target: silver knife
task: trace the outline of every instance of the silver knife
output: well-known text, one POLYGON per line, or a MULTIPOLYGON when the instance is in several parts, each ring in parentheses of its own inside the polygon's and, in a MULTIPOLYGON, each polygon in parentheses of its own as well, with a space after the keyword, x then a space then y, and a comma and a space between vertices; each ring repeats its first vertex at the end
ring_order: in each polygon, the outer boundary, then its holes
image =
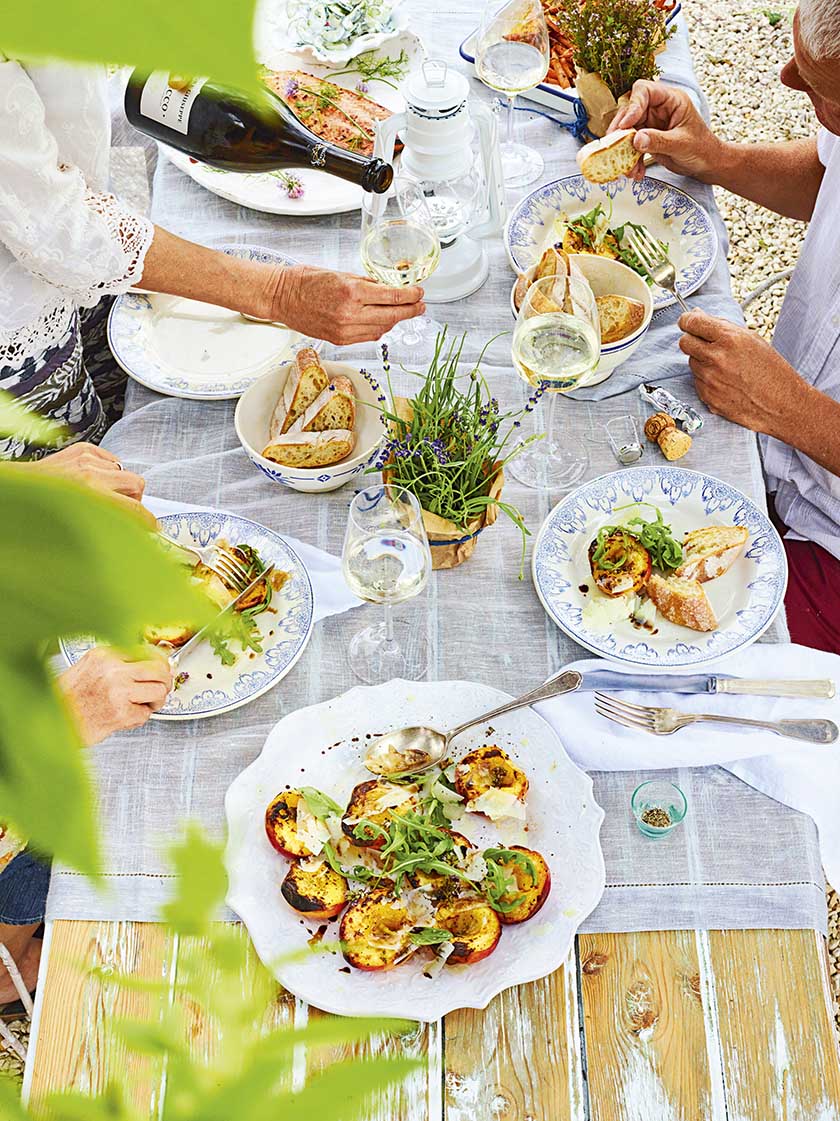
POLYGON ((208 623, 197 632, 182 646, 169 655, 168 660, 173 667, 177 666, 182 658, 198 644, 206 638, 209 631, 213 630, 220 619, 226 614, 234 609, 257 585, 265 580, 272 574, 275 566, 272 564, 254 578, 243 591, 232 600, 208 623))
POLYGON ((836 694, 835 683, 830 680, 765 680, 744 679, 728 675, 673 675, 633 674, 607 670, 593 670, 582 674, 581 691, 608 690, 629 690, 684 693, 730 694, 780 697, 833 698, 836 694))

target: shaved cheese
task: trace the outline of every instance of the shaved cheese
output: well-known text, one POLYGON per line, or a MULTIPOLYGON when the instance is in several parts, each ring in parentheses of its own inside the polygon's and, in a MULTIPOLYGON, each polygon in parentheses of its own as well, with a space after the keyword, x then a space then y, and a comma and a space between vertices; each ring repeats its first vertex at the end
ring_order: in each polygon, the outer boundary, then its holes
POLYGON ((337 814, 331 814, 326 818, 325 825, 329 832, 331 840, 335 843, 339 842, 344 836, 341 819, 337 814))
POLYGON ((301 859, 299 862, 299 869, 304 872, 315 872, 324 865, 326 861, 324 855, 319 855, 308 858, 301 859))
POLYGON ((454 951, 455 947, 453 942, 444 942, 435 947, 435 955, 434 959, 423 971, 423 975, 433 980, 438 976, 444 967, 448 959, 454 951))
POLYGON ((435 908, 430 898, 423 892, 418 889, 411 889, 403 892, 401 899, 410 922, 415 926, 433 926, 435 921, 435 908))
POLYGON ((384 813, 388 810, 398 808, 416 797, 417 791, 415 786, 395 786, 389 786, 370 797, 365 799, 364 812, 363 817, 348 817, 344 819, 346 824, 352 826, 364 819, 370 819, 384 813))
POLYGON ((469 859, 463 869, 465 875, 473 882, 480 882, 487 876, 487 864, 485 858, 480 852, 475 852, 469 859))
POLYGON ((636 605, 632 613, 632 617, 634 621, 644 626, 653 626, 657 615, 657 609, 655 603, 649 598, 645 598, 637 597, 636 605))
POLYGON ((510 791, 497 788, 490 788, 467 804, 467 811, 475 813, 483 813, 494 822, 506 818, 512 818, 522 821, 526 820, 526 806, 510 791))
POLYGON ((636 595, 624 595, 616 597, 607 596, 593 587, 588 601, 582 613, 583 621, 594 630, 605 629, 618 622, 631 616, 636 608, 637 600, 636 595))
POLYGON ((317 856, 323 849, 324 844, 332 838, 328 827, 311 813, 304 798, 300 798, 297 803, 296 816, 296 828, 299 840, 303 843, 313 856, 317 856))

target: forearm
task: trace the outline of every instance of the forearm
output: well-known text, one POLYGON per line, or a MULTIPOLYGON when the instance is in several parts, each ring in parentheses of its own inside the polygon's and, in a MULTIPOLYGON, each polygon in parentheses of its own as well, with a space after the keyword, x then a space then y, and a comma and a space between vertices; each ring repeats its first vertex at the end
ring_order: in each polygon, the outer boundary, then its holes
POLYGON ((790 395, 790 405, 770 434, 796 449, 833 474, 840 477, 840 403, 822 393, 802 380, 790 395))
POLYGON ((711 182, 786 217, 807 221, 811 218, 824 171, 817 152, 817 142, 814 138, 780 143, 741 144, 721 142, 707 181, 711 182))
POLYGON ((271 318, 274 313, 274 298, 277 286, 278 272, 273 266, 236 257, 184 240, 156 226, 153 241, 146 255, 140 286, 153 291, 186 297, 225 307, 262 318, 271 318))

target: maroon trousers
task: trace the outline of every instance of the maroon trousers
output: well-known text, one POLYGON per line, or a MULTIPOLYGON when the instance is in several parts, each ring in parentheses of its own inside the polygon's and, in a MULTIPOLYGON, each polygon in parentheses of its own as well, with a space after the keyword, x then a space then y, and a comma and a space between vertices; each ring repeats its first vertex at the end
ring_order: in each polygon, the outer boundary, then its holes
POLYGON ((840 561, 820 546, 809 541, 799 541, 784 539, 789 566, 789 581, 785 601, 788 625, 792 641, 801 645, 840 654, 840 561))

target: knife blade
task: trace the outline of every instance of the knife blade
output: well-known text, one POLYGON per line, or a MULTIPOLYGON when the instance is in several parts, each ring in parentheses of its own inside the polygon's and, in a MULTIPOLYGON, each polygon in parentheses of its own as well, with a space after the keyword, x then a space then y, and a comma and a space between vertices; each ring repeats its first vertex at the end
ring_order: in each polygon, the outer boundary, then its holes
POLYGON ((608 690, 629 690, 684 693, 730 694, 782 697, 798 697, 832 699, 836 694, 835 683, 830 680, 765 680, 744 679, 728 675, 680 675, 636 674, 605 670, 593 670, 582 674, 581 691, 608 690))
POLYGON ((169 663, 174 667, 178 665, 181 659, 197 645, 207 637, 208 632, 214 629, 220 619, 225 615, 235 609, 238 604, 260 583, 267 579, 273 573, 275 565, 271 564, 252 580, 245 589, 241 592, 182 646, 169 655, 169 663))

